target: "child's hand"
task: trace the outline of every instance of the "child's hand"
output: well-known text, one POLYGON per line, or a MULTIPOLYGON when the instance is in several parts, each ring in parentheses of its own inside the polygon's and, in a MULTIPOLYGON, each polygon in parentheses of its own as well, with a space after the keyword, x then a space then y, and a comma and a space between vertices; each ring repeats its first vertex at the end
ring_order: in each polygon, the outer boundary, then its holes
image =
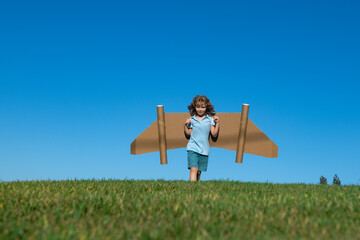
POLYGON ((220 121, 218 116, 214 116, 213 119, 216 124, 219 124, 219 120, 220 121))
POLYGON ((191 119, 186 119, 185 124, 187 127, 189 127, 187 126, 191 123, 191 119))

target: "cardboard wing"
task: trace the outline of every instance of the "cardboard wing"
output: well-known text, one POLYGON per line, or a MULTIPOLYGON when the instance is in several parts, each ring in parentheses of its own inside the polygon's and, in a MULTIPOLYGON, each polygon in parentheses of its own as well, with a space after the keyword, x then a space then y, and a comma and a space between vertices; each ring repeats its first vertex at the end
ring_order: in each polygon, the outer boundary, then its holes
MULTIPOLYGON (((220 119, 220 129, 218 138, 216 142, 210 141, 210 146, 235 151, 237 151, 238 138, 240 125, 241 113, 215 113, 220 119)), ((273 142, 248 118, 248 123, 246 128, 245 153, 266 157, 273 158, 277 157, 278 153, 278 146, 273 142)), ((165 113, 166 142, 167 146, 167 150, 186 147, 188 141, 185 136, 184 131, 184 124, 186 119, 190 117, 189 113, 165 113)), ((134 140, 131 144, 131 154, 136 155, 146 153, 159 151, 159 145, 158 124, 155 120, 151 125, 134 140)))

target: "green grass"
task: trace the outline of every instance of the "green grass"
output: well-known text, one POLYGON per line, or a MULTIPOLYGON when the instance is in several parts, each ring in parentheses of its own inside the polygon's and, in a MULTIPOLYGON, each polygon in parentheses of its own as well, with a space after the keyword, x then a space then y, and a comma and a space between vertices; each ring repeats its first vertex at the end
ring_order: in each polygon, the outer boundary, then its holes
POLYGON ((207 181, 199 182, 171 181, 93 180, 75 180, 73 181, 54 181, 0 182, 0 239, 200 239, 360 239, 360 187, 355 185, 351 186, 333 186, 294 184, 249 183, 226 181, 207 181))

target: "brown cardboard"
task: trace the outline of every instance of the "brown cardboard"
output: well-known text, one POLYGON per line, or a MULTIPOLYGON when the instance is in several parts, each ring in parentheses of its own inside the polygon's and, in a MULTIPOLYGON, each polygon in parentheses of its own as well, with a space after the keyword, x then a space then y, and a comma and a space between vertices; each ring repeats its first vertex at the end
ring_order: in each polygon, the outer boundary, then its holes
POLYGON ((163 165, 167 164, 167 149, 166 130, 165 117, 164 110, 164 106, 162 105, 158 105, 157 108, 157 114, 158 138, 159 147, 158 148, 160 151, 160 163, 163 165))
POLYGON ((236 163, 242 163, 243 161, 243 155, 245 147, 246 134, 247 128, 248 119, 249 105, 247 104, 243 104, 242 106, 242 110, 240 124, 239 130, 238 141, 236 157, 236 163))
MULTIPOLYGON (((216 142, 210 141, 210 146, 235 151, 237 151, 240 126, 241 113, 216 113, 220 120, 220 125, 219 136, 216 142)), ((277 157, 278 153, 278 146, 273 142, 249 119, 248 120, 246 131, 246 138, 244 150, 245 153, 266 157, 273 158, 277 157)), ((165 113, 166 127, 166 135, 167 149, 185 148, 188 141, 185 137, 184 130, 184 124, 186 119, 190 117, 189 113, 165 113)), ((131 143, 131 154, 136 155, 146 153, 159 151, 159 142, 157 122, 156 120, 131 143)))

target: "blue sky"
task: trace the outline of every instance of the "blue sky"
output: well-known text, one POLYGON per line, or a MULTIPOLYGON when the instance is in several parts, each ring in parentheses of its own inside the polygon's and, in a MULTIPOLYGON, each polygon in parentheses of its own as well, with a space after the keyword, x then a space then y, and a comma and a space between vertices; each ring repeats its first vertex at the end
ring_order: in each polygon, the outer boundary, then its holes
POLYGON ((217 112, 240 112, 242 103, 250 104, 249 118, 279 146, 279 158, 266 158, 245 154, 243 164, 235 164, 235 152, 215 148, 211 149, 208 171, 202 175, 202 180, 225 179, 244 181, 284 183, 318 183, 320 176, 325 176, 330 183, 337 173, 343 184, 360 184, 360 131, 359 84, 360 76, 360 7, 358 1, 254 1, 248 2, 229 1, 1 1, 0 7, 0 181, 27 180, 98 179, 102 178, 188 180, 186 148, 168 151, 168 165, 160 165, 159 152, 134 156, 130 154, 130 143, 156 119, 156 105, 163 104, 166 112, 185 112, 194 95, 205 94, 210 98, 217 112))

